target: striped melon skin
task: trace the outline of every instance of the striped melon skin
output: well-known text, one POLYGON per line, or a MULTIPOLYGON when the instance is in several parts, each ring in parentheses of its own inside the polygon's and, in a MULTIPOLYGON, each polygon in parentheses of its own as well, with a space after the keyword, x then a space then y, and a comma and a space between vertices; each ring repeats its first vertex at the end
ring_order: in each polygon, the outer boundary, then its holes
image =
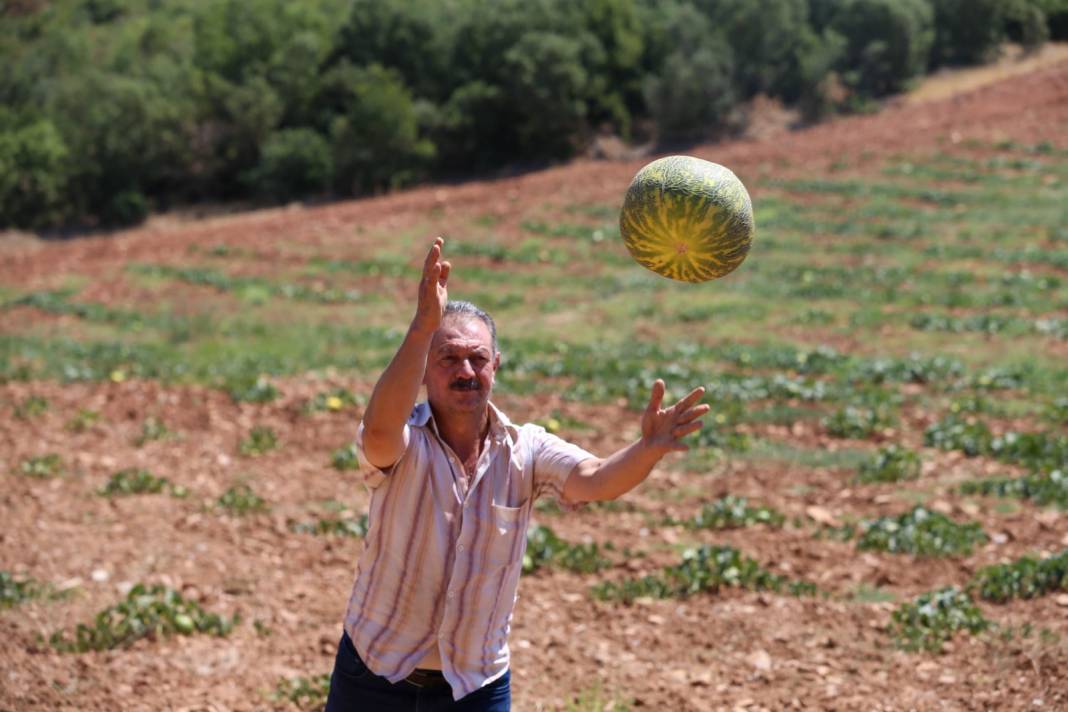
POLYGON ((682 281, 697 283, 724 276, 738 267, 747 255, 755 232, 751 200, 743 184, 729 169, 711 162, 688 156, 670 156, 652 162, 638 172, 627 191, 620 217, 621 236, 633 258, 647 268, 663 276, 682 281))

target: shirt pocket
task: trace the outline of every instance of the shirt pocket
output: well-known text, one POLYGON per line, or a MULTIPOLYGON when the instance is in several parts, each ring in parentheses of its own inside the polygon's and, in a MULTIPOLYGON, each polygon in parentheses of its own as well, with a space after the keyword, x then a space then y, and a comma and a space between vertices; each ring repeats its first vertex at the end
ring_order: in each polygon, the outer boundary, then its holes
POLYGON ((487 550, 487 562, 495 567, 505 567, 521 562, 522 549, 519 539, 524 538, 528 511, 527 503, 516 507, 499 505, 491 502, 490 531, 486 533, 490 540, 487 550))

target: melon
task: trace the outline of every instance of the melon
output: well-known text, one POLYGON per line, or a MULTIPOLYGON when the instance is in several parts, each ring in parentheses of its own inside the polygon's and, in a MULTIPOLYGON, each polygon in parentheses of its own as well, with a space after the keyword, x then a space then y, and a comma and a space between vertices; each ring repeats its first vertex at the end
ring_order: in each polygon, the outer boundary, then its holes
POLYGON ((696 283, 722 277, 736 269, 745 258, 750 248, 755 229, 751 199, 741 181, 727 167, 690 156, 669 156, 649 163, 636 174, 626 193, 620 217, 621 236, 632 257, 641 265, 665 277, 681 281, 696 283))

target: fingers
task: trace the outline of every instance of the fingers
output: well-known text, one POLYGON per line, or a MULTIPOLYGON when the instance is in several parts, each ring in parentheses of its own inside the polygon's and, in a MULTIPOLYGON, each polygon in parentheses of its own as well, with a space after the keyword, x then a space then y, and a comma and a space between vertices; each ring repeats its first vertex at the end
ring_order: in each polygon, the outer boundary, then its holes
POLYGON ((701 429, 703 423, 699 421, 695 421, 686 424, 676 425, 672 430, 672 437, 676 439, 680 439, 701 429))
POLYGON ((657 379, 654 383, 651 392, 650 400, 647 407, 647 411, 654 414, 660 409, 665 391, 665 382, 661 379, 657 379))
POLYGON ((703 395, 705 392, 705 387, 698 387, 694 389, 682 399, 673 406, 676 412, 684 412, 691 408, 703 395))
POLYGON ((424 262, 423 271, 424 277, 429 277, 432 267, 438 263, 441 256, 444 242, 443 237, 437 237, 428 253, 424 262))
POLYGON ((440 264, 440 274, 438 278, 438 282, 442 287, 446 286, 447 281, 451 270, 451 263, 447 261, 442 261, 440 264))
POLYGON ((677 417, 676 424, 680 425, 688 423, 704 415, 710 411, 711 407, 707 404, 702 404, 685 411, 677 417))

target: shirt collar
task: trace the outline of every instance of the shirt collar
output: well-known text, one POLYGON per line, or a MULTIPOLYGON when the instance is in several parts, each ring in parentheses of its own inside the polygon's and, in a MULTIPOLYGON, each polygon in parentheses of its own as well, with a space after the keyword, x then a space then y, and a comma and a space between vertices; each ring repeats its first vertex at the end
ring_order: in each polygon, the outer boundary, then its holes
MULTIPOLYGON (((489 431, 488 436, 491 441, 502 443, 506 442, 509 438, 515 439, 517 430, 505 414, 498 409, 491 401, 488 405, 489 415, 489 431)), ((430 427, 435 435, 439 435, 429 403, 423 401, 415 406, 408 420, 409 425, 419 427, 430 427)))

